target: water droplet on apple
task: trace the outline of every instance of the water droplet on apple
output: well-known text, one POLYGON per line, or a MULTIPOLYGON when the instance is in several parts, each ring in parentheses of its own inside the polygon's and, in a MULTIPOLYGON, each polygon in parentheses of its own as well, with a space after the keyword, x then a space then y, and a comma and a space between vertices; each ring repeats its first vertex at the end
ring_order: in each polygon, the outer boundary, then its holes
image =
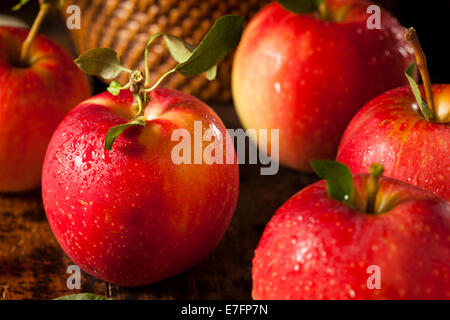
POLYGON ((279 82, 275 82, 274 87, 276 92, 279 93, 281 92, 281 86, 279 82))

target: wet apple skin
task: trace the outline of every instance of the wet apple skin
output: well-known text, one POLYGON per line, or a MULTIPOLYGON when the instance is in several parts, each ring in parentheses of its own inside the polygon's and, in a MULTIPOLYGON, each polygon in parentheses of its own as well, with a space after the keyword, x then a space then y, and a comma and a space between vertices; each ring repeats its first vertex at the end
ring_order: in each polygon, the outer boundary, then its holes
POLYGON ((2 85, 0 92, 0 154, 0 192, 22 192, 38 188, 40 184, 42 166, 47 146, 55 129, 67 113, 79 103, 89 97, 90 90, 86 76, 76 66, 73 61, 73 57, 60 46, 44 36, 38 34, 31 47, 27 66, 19 67, 14 64, 19 58, 20 48, 28 33, 27 29, 8 27, 0 27, 0 81, 2 85))
POLYGON ((108 128, 126 122, 131 114, 132 97, 130 92, 125 90, 117 98, 105 92, 82 103, 68 115, 55 132, 46 155, 42 180, 42 191, 45 210, 51 227, 60 245, 73 261, 84 270, 101 279, 124 286, 136 286, 149 284, 182 272, 201 260, 215 248, 227 229, 235 209, 239 185, 238 165, 235 160, 233 164, 173 164, 170 151, 179 141, 171 142, 171 135, 174 129, 185 128, 193 135, 193 121, 203 121, 203 130, 213 125, 220 134, 217 139, 230 139, 221 120, 207 105, 195 98, 174 90, 157 88, 150 95, 151 101, 145 112, 148 119, 146 127, 130 127, 115 142, 111 151, 104 150, 103 144, 108 128))
MULTIPOLYGON (((399 203, 389 211, 376 216, 354 210, 345 203, 330 198, 327 193, 325 181, 321 181, 302 190, 285 203, 276 213, 268 224, 256 249, 252 267, 253 288, 252 295, 254 299, 289 299, 294 300, 327 299, 449 299, 450 221, 450 204, 427 191, 391 178, 381 177, 379 194, 386 199, 392 197, 399 199, 399 203), (372 273, 366 271, 373 265, 380 267, 380 289, 369 289, 367 282, 372 273)), ((356 187, 364 198, 367 185, 368 175, 357 175, 354 179, 356 187)))
MULTIPOLYGON (((346 130, 339 147, 337 160, 348 165, 354 173, 368 172, 371 163, 381 163, 385 169, 385 175, 413 184, 428 190, 450 202, 450 122, 434 122, 426 121, 417 110, 417 105, 410 87, 404 87, 392 90, 376 98, 367 104, 353 119, 346 130)), ((450 85, 432 85, 436 105, 442 115, 448 114, 446 106, 450 104, 450 85)), ((422 86, 422 95, 425 96, 422 86)))
MULTIPOLYGON (((233 99, 243 127, 247 129, 279 129, 279 159, 281 164, 302 171, 311 171, 309 160, 314 159, 335 159, 339 142, 346 127, 357 111, 373 98, 387 90, 408 84, 404 72, 414 59, 411 49, 403 38, 404 28, 385 10, 381 11, 382 30, 367 30, 367 20, 369 16, 366 12, 370 2, 356 0, 328 1, 329 11, 335 13, 348 10, 346 17, 341 23, 323 21, 312 15, 299 15, 285 10, 277 3, 272 3, 259 12, 251 21, 245 30, 233 61, 232 83, 233 99)), ((270 143, 266 149, 270 150, 270 143)))

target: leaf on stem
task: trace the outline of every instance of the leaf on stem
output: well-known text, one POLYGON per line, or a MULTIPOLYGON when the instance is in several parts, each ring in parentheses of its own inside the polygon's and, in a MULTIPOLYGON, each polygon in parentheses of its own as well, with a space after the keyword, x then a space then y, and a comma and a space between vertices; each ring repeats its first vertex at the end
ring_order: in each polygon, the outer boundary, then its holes
MULTIPOLYGON (((183 63, 189 59, 195 49, 195 47, 182 39, 168 34, 163 34, 164 40, 171 56, 179 63, 183 63)), ((217 65, 214 65, 213 67, 206 71, 206 78, 209 80, 213 80, 216 78, 217 70, 217 65)))
MULTIPOLYGON (((227 53, 238 45, 243 31, 243 18, 236 15, 225 15, 217 20, 200 43, 195 49, 186 61, 178 64, 175 68, 178 72, 184 76, 190 77, 207 71, 215 66, 227 53)), ((212 76, 213 72, 209 74, 212 76)))
POLYGON ((195 49, 195 47, 182 39, 168 34, 163 34, 163 37, 170 54, 171 54, 174 59, 179 63, 185 62, 192 54, 192 53, 195 49))
POLYGON ((132 126, 145 126, 146 124, 145 118, 142 116, 138 116, 138 117, 124 124, 123 124, 110 128, 107 134, 105 139, 104 148, 107 150, 111 150, 113 145, 115 141, 124 131, 126 129, 132 126))
POLYGON ((115 96, 119 95, 120 92, 122 88, 121 84, 116 81, 112 81, 108 87, 107 90, 109 92, 113 95, 115 96))
POLYGON ((81 70, 90 75, 99 76, 105 79, 115 79, 122 71, 131 72, 128 68, 123 67, 121 61, 117 57, 117 53, 113 49, 105 48, 94 48, 96 49, 91 49, 83 53, 74 61, 78 66, 81 70))
POLYGON ((421 94, 421 92, 417 83, 414 78, 416 68, 416 64, 414 61, 408 68, 406 72, 406 76, 410 84, 411 88, 423 117, 428 121, 433 120, 434 116, 433 112, 431 110, 426 102, 423 98, 421 94))
POLYGON ((352 174, 350 170, 346 165, 339 162, 327 160, 312 160, 311 165, 313 169, 319 177, 326 180, 327 186, 327 191, 329 196, 333 199, 344 202, 348 204, 353 207, 354 203, 354 187, 353 178, 352 174))

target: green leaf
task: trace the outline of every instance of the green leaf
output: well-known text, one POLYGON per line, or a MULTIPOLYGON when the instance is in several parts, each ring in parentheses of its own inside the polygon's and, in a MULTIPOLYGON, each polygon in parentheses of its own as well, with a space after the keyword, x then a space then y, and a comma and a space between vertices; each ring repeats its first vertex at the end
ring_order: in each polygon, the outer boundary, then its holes
POLYGON ((115 96, 119 95, 120 92, 122 88, 121 84, 116 81, 112 81, 108 87, 107 90, 109 92, 113 95, 115 96))
POLYGON ((277 2, 281 4, 285 9, 299 14, 310 13, 318 11, 318 8, 321 3, 326 0, 277 0, 277 2))
POLYGON ((236 15, 225 15, 217 20, 196 49, 192 53, 190 57, 184 62, 177 65, 176 70, 181 74, 188 77, 197 75, 214 67, 227 53, 238 45, 243 31, 243 18, 236 15))
POLYGON ((353 206, 354 189, 353 178, 352 174, 349 168, 344 164, 335 161, 325 160, 312 160, 311 165, 314 170, 319 177, 326 180, 327 184, 327 190, 328 194, 331 198, 336 200, 345 202, 351 206, 353 206))
POLYGON ((175 36, 174 36, 167 34, 163 34, 163 37, 169 52, 172 56, 178 63, 182 63, 186 61, 192 54, 192 53, 195 49, 195 47, 183 40, 175 36))
POLYGON ((146 124, 145 118, 142 116, 140 116, 136 118, 124 124, 123 124, 110 128, 107 134, 105 139, 104 148, 107 150, 111 150, 113 145, 115 141, 124 131, 126 129, 129 127, 138 125, 141 126, 145 126, 146 124))
POLYGON ((410 84, 411 88, 423 117, 428 121, 434 119, 434 115, 433 113, 426 102, 423 98, 420 91, 419 87, 414 78, 416 66, 415 62, 414 61, 408 68, 406 72, 406 76, 410 84))
POLYGON ((22 7, 23 6, 29 2, 29 0, 20 0, 20 2, 13 7, 12 6, 12 11, 17 11, 21 9, 22 7))
POLYGON ((81 293, 77 294, 74 294, 62 296, 54 299, 52 300, 110 300, 110 299, 104 296, 97 295, 92 293, 81 293))
POLYGON ((94 48, 96 49, 91 49, 81 54, 75 61, 75 62, 81 70, 90 75, 100 76, 105 79, 114 79, 123 71, 131 73, 131 70, 127 69, 122 66, 121 61, 117 59, 117 53, 113 49, 105 48, 94 48))
MULTIPOLYGON (((187 42, 177 37, 167 34, 162 34, 170 54, 178 63, 183 63, 189 59, 195 49, 195 47, 187 42)), ((206 78, 209 80, 213 80, 216 78, 217 70, 217 65, 214 65, 212 68, 206 71, 206 78)))
POLYGON ((414 78, 415 73, 416 63, 414 62, 412 62, 410 66, 407 68, 406 73, 407 77, 414 78))

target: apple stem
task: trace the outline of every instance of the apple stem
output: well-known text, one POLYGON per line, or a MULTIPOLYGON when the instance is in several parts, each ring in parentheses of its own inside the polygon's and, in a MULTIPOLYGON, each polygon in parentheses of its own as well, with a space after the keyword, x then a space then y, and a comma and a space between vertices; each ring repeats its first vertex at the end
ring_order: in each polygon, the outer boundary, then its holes
POLYGON ((326 0, 324 0, 320 2, 318 6, 318 11, 320 16, 322 20, 328 20, 329 18, 329 13, 327 4, 326 0))
POLYGON ((176 71, 176 70, 177 69, 173 68, 161 76, 161 77, 152 87, 144 89, 144 92, 150 92, 157 88, 165 78, 176 71))
POLYGON ((134 101, 137 105, 138 109, 137 112, 136 117, 141 116, 145 106, 147 105, 147 95, 144 91, 145 87, 145 80, 143 74, 138 70, 134 70, 131 74, 129 82, 129 89, 133 95, 134 99, 134 101))
POLYGON ((38 15, 34 21, 29 33, 21 47, 20 57, 20 61, 25 64, 26 64, 31 46, 38 32, 43 21, 46 16, 50 11, 52 7, 52 3, 44 2, 40 4, 40 9, 38 15))
POLYGON ((149 50, 150 46, 155 39, 163 35, 163 33, 158 33, 150 37, 146 45, 144 56, 145 54, 145 82, 144 86, 147 87, 150 85, 150 69, 148 57, 149 57, 149 50))
POLYGON ((367 199, 366 212, 371 213, 375 213, 377 212, 376 207, 376 199, 379 189, 379 179, 382 175, 384 171, 384 169, 382 165, 377 163, 375 163, 371 165, 370 170, 370 176, 368 180, 367 187, 367 199))
POLYGON ((415 55, 417 64, 423 83, 425 89, 426 97, 426 101, 433 115, 435 115, 435 107, 433 95, 432 90, 432 85, 428 69, 426 56, 422 48, 415 29, 410 27, 405 34, 405 38, 412 46, 414 50, 415 55))

